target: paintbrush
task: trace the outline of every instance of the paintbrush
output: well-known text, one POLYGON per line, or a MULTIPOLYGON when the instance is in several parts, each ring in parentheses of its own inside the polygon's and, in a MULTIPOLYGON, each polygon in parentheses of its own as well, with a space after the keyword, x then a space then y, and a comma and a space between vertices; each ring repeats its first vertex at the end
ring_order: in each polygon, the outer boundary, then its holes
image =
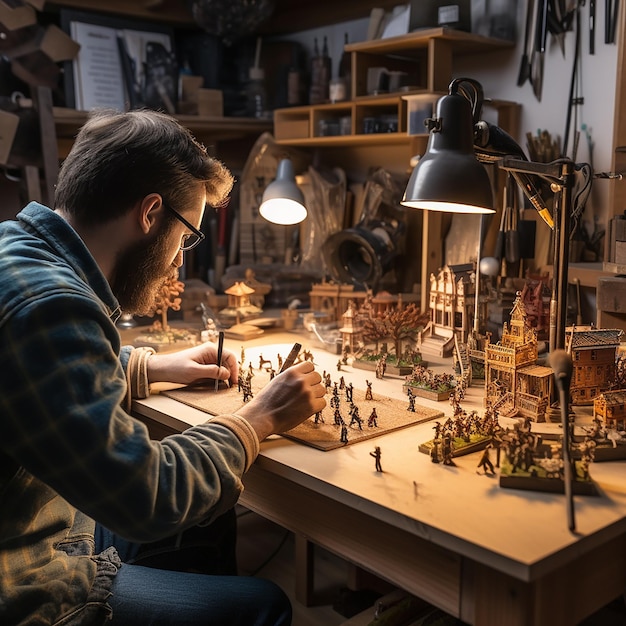
MULTIPOLYGON (((219 331, 218 338, 218 346, 217 357, 216 361, 218 368, 221 367, 223 349, 224 337, 224 331, 219 331)), ((219 387, 219 378, 216 377, 214 387, 215 392, 217 392, 219 387)))
POLYGON ((279 373, 281 373, 293 365, 301 349, 302 345, 296 342, 293 346, 285 361, 284 361, 279 373))

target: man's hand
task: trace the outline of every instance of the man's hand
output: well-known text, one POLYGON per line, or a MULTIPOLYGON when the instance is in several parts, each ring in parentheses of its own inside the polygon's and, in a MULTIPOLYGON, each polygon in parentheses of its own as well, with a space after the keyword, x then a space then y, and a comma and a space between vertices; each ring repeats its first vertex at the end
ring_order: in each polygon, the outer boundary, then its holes
POLYGON ((325 387, 322 383, 321 375, 314 369, 314 365, 308 361, 304 361, 284 371, 271 380, 261 391, 257 392, 254 398, 237 411, 237 414, 247 420, 254 429, 261 441, 271 434, 282 433, 296 426, 315 413, 322 410, 326 406, 325 393, 325 387))
POLYGON ((221 367, 217 366, 217 344, 208 342, 197 346, 176 352, 152 355, 149 359, 147 366, 149 383, 166 382, 186 384, 200 383, 209 380, 228 380, 232 386, 237 382, 239 367, 235 354, 226 348, 223 349, 221 367))

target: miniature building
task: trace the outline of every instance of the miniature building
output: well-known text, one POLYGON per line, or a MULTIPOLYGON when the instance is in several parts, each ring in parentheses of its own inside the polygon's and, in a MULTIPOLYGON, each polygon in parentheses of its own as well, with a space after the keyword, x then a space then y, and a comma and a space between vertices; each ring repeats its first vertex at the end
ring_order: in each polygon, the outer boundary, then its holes
POLYGON ((537 365, 537 339, 535 331, 529 326, 524 306, 519 293, 511 312, 511 322, 504 325, 501 341, 495 344, 488 342, 485 346, 485 379, 486 403, 490 404, 502 414, 512 415, 522 415, 538 421, 544 421, 551 393, 552 370, 548 367, 537 365))
POLYGON ((601 419, 607 428, 611 428, 621 430, 626 430, 626 390, 616 390, 614 391, 607 391, 595 397, 593 401, 593 417, 601 419))
POLYGON ((591 405, 599 394, 610 389, 615 380, 616 364, 616 355, 622 333, 621 329, 600 329, 590 326, 566 328, 565 346, 567 351, 571 354, 573 365, 573 372, 570 390, 571 404, 576 405, 591 405))
POLYGON ((538 338, 546 339, 549 331, 550 307, 551 294, 546 281, 540 279, 526 281, 521 291, 521 298, 524 304, 527 316, 527 320, 530 326, 535 329, 538 338))
POLYGON ((460 341, 465 344, 473 324, 473 314, 475 294, 475 289, 473 277, 475 273, 474 264, 462 264, 464 265, 445 266, 439 270, 438 275, 431 274, 430 283, 430 305, 431 320, 420 336, 420 348, 422 352, 442 356, 449 356, 452 352, 454 345, 454 335, 457 334, 460 341))
POLYGON ((356 351, 358 342, 361 340, 362 334, 361 330, 358 325, 355 325, 355 320, 356 314, 354 308, 354 303, 350 301, 346 310, 342 317, 342 326, 339 330, 342 336, 342 349, 353 353, 356 351))
POLYGON ((325 280, 321 283, 314 284, 309 292, 311 309, 319 313, 326 314, 328 322, 340 320, 345 312, 348 308, 351 301, 355 303, 366 300, 367 292, 354 292, 354 285, 350 285, 332 282, 328 282, 325 280))
POLYGON ((263 310, 254 305, 250 301, 250 296, 255 290, 241 282, 237 282, 233 285, 224 291, 228 296, 228 306, 217 313, 219 318, 224 323, 234 323, 238 324, 247 319, 252 319, 259 316, 263 310))

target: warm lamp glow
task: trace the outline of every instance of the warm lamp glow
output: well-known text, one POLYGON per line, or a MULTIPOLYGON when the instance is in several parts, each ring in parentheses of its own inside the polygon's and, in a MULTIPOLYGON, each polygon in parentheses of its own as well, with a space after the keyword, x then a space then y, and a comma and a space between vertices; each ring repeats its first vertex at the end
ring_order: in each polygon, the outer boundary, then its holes
POLYGON ((492 187, 486 169, 476 158, 474 151, 474 138, 472 112, 470 103, 463 95, 453 92, 438 100, 436 117, 432 122, 427 149, 424 155, 418 162, 411 175, 401 204, 413 208, 460 213, 494 213, 492 187))
POLYGON ((276 179, 267 186, 263 194, 262 202, 259 208, 259 212, 263 218, 273 223, 283 225, 293 225, 301 222, 307 217, 307 211, 304 205, 304 196, 296 184, 294 171, 292 162, 288 159, 284 159, 279 162, 276 179))

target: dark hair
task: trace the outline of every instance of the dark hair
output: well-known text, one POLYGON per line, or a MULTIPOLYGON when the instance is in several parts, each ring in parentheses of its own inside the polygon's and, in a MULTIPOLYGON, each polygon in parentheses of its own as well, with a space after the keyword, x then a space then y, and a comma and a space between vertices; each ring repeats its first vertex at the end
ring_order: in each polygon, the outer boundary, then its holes
POLYGON ((205 147, 195 140, 192 134, 170 115, 150 110, 136 110, 128 112, 96 111, 80 130, 70 152, 61 167, 55 192, 55 207, 63 209, 80 223, 87 225, 104 223, 125 213, 138 201, 150 193, 160 193, 167 204, 182 212, 193 200, 200 184, 205 186, 208 205, 218 206, 232 190, 233 176, 222 163, 208 155, 205 147))

